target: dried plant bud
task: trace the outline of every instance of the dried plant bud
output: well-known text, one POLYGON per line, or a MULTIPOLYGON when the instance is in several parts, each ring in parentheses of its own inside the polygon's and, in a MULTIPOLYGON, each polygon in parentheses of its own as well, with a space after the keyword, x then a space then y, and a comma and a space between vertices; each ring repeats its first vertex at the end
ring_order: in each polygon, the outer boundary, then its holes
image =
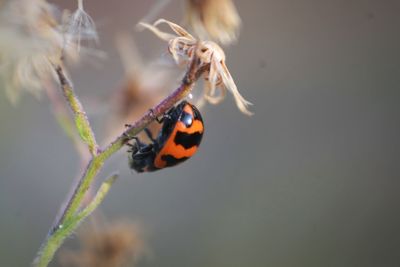
POLYGON ((143 252, 143 244, 138 233, 137 227, 131 223, 127 222, 114 222, 107 226, 98 228, 86 229, 86 231, 79 231, 78 235, 81 245, 81 249, 78 251, 65 250, 61 252, 60 256, 61 266, 92 267, 113 267, 132 266, 132 261, 135 261, 143 252))
POLYGON ((205 39, 211 38, 223 44, 227 44, 231 43, 237 39, 237 37, 241 23, 241 21, 236 9, 232 0, 187 0, 187 9, 186 16, 189 23, 192 27, 194 31, 200 38, 205 39))
POLYGON ((230 91, 233 95, 239 109, 244 113, 248 115, 254 114, 247 109, 251 103, 243 98, 238 89, 225 63, 225 54, 221 47, 217 44, 211 41, 205 41, 197 40, 184 29, 180 26, 164 19, 160 19, 152 25, 145 23, 140 23, 141 26, 150 30, 160 38, 169 42, 168 49, 175 61, 179 65, 187 64, 196 56, 199 60, 199 68, 209 66, 204 77, 206 81, 205 85, 204 96, 208 102, 215 104, 220 103, 226 95, 226 90, 230 91), (167 24, 176 34, 172 34, 160 31, 157 26, 162 23, 167 24), (219 90, 219 94, 217 93, 217 89, 219 90))

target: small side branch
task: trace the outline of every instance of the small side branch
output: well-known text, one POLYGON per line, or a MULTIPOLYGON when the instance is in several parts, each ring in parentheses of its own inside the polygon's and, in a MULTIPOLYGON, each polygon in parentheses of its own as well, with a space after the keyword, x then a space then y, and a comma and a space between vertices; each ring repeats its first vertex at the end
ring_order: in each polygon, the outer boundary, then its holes
POLYGON ((104 181, 97 192, 96 195, 86 208, 80 212, 76 215, 67 220, 61 225, 59 225, 58 230, 52 235, 48 237, 46 244, 51 244, 44 247, 41 251, 37 259, 34 264, 39 267, 45 267, 49 264, 53 257, 55 252, 67 237, 72 234, 75 229, 100 205, 109 191, 112 185, 118 177, 118 175, 114 174, 104 181))
POLYGON ((61 65, 55 65, 54 68, 57 75, 64 95, 74 115, 75 124, 77 128, 79 134, 82 140, 87 144, 90 151, 92 155, 96 155, 99 148, 85 111, 84 110, 79 100, 75 94, 73 88, 72 84, 66 76, 61 65))

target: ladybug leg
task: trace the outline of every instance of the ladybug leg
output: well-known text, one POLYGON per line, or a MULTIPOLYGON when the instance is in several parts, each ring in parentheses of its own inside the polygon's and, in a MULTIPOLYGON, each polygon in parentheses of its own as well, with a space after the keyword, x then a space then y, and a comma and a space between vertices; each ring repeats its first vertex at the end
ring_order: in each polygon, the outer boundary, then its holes
POLYGON ((130 136, 129 134, 125 133, 123 133, 123 136, 127 139, 126 144, 128 146, 132 147, 133 145, 129 143, 130 140, 135 139, 137 138, 134 136, 130 136))
MULTIPOLYGON (((128 135, 130 134, 124 133, 123 134, 124 136, 130 140, 135 139, 135 137, 128 135)), ((129 128, 133 125, 129 124, 126 124, 124 126, 127 128, 129 128)), ((128 143, 127 145, 129 145, 128 143)))
POLYGON ((131 148, 128 150, 128 151, 130 154, 135 146, 132 144, 128 142, 133 139, 135 139, 129 135, 125 133, 122 135, 128 139, 125 144, 129 147, 131 148))
POLYGON ((131 148, 127 151, 130 153, 132 153, 133 151, 134 154, 141 153, 143 149, 144 148, 148 146, 145 143, 141 142, 139 138, 135 136, 131 136, 127 134, 124 133, 124 136, 128 138, 130 140, 134 139, 135 141, 135 143, 134 144, 128 143, 125 144, 131 148))
POLYGON ((144 129, 144 130, 148 138, 154 143, 157 141, 153 138, 151 131, 147 128, 144 129))
POLYGON ((146 145, 140 141, 137 137, 132 138, 135 139, 135 143, 133 144, 132 145, 130 151, 133 155, 138 155, 142 154, 142 151, 143 149, 146 145))
POLYGON ((129 148, 127 152, 130 153, 131 153, 135 150, 136 151, 138 151, 138 148, 136 142, 135 144, 127 143, 126 144, 129 148))
POLYGON ((134 146, 140 151, 143 147, 147 146, 145 143, 141 142, 139 138, 135 136, 131 138, 135 140, 135 145, 131 145, 134 146))
POLYGON ((163 121, 166 119, 169 119, 167 120, 171 119, 171 116, 169 114, 165 113, 162 118, 162 122, 163 121))
POLYGON ((155 110, 151 109, 149 111, 151 115, 151 117, 153 117, 157 122, 161 124, 163 122, 163 118, 161 118, 161 119, 156 116, 154 111, 155 110))
POLYGON ((171 119, 171 116, 168 114, 166 113, 165 112, 161 118, 156 118, 156 121, 161 124, 163 123, 165 119, 171 119))
MULTIPOLYGON (((127 152, 129 153, 133 153, 131 152, 136 151, 135 154, 139 149, 136 141, 135 144, 128 143, 130 142, 128 141, 126 144, 129 148, 127 152)), ((127 137, 130 140, 135 139, 136 139, 136 137, 132 137, 128 135, 124 134, 126 138, 127 137)))
POLYGON ((155 114, 153 109, 150 109, 151 116, 160 124, 162 124, 164 121, 164 119, 169 119, 171 118, 169 114, 165 113, 163 115, 161 118, 158 118, 155 114))

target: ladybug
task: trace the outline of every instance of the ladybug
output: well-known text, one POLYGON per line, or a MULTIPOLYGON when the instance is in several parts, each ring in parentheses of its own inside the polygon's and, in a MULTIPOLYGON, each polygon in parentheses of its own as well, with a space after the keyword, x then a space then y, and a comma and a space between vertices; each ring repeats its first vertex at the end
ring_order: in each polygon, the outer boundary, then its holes
POLYGON ((158 170, 164 168, 174 166, 188 159, 195 154, 201 142, 204 131, 204 124, 199 110, 192 104, 186 101, 183 101, 175 107, 171 108, 158 122, 163 125, 156 139, 154 139, 149 129, 145 128, 145 132, 151 141, 149 144, 145 144, 136 137, 131 138, 136 140, 135 144, 131 145, 131 154, 129 163, 131 168, 138 172, 149 172, 158 170))

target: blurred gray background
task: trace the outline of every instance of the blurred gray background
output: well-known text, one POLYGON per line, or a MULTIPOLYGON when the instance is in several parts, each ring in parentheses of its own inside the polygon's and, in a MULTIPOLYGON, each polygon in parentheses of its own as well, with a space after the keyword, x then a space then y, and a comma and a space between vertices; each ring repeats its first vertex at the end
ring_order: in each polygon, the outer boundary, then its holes
MULTIPOLYGON (((235 1, 244 24, 238 43, 226 49, 228 66, 242 94, 253 103, 254 116, 250 118, 238 112, 231 95, 219 106, 206 106, 202 113, 206 126, 206 132, 199 152, 185 164, 155 173, 139 175, 129 171, 125 150, 112 158, 101 173, 101 179, 117 169, 121 175, 101 207, 106 218, 127 218, 140 223, 150 256, 142 258, 136 265, 141 267, 154 266, 250 266, 254 267, 275 266, 400 266, 400 141, 400 2, 396 0, 375 1, 359 0, 346 1, 279 0, 273 1, 235 1)), ((79 162, 75 150, 56 123, 45 95, 40 101, 26 94, 17 108, 12 106, 1 91, 0 101, 0 266, 28 266, 45 236, 78 170, 79 162)), ((165 44, 148 32, 138 33, 133 31, 134 26, 151 8, 153 1, 127 1, 85 0, 85 8, 98 24, 101 42, 100 48, 108 53, 108 60, 93 65, 84 63, 72 72, 72 78, 84 102, 92 96, 107 96, 120 80, 123 70, 114 45, 114 33, 119 30, 131 30, 145 60, 154 60, 165 50, 165 44)), ((175 21, 182 21, 183 7, 181 2, 175 0, 158 16, 175 21)), ((97 129, 101 129, 103 114, 94 115, 90 118, 97 129)), ((75 9, 75 1, 55 1, 62 8, 75 9)), ((74 238, 67 245, 74 246, 74 238)), ((51 266, 59 266, 57 259, 51 266)))

